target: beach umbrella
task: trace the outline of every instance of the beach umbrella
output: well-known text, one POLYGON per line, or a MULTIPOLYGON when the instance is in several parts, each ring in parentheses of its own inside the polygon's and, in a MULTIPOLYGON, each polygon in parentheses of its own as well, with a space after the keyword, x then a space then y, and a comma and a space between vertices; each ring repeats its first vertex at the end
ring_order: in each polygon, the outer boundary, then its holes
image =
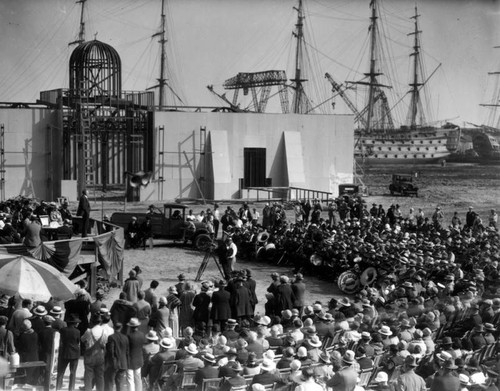
POLYGON ((17 294, 24 299, 31 299, 35 301, 48 301, 51 297, 57 300, 67 300, 74 297, 74 292, 78 287, 65 276, 55 268, 46 263, 27 256, 15 256, 8 254, 0 255, 0 292, 11 296, 17 294))

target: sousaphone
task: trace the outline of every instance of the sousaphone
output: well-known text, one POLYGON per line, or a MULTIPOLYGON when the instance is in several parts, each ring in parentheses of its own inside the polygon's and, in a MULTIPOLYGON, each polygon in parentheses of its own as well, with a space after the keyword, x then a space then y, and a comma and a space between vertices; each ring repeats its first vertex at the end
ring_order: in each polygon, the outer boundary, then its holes
POLYGON ((373 284, 376 280, 378 275, 377 270, 373 267, 369 267, 363 271, 360 276, 360 284, 363 286, 369 286, 373 284))
POLYGON ((270 236, 268 232, 266 231, 262 231, 264 232, 260 232, 257 237, 257 241, 262 244, 266 243, 269 239, 270 236))

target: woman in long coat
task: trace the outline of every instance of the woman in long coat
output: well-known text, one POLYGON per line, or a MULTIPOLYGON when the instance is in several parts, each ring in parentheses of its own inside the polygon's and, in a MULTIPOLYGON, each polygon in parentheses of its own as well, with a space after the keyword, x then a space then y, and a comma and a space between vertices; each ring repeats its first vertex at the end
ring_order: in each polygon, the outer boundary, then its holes
POLYGON ((169 288, 169 294, 167 297, 167 306, 170 311, 168 323, 170 328, 172 329, 172 338, 179 338, 180 333, 179 332, 179 309, 181 305, 181 300, 177 297, 178 293, 176 288, 177 287, 173 286, 169 288))
POLYGON ((194 287, 192 282, 187 282, 185 290, 181 293, 179 298, 181 302, 181 305, 179 313, 179 319, 180 329, 182 330, 186 327, 190 326, 192 327, 194 326, 193 317, 193 301, 196 294, 194 287))
POLYGON ((236 281, 235 289, 231 297, 231 305, 232 309, 233 317, 237 319, 246 319, 250 318, 253 314, 252 306, 251 301, 251 294, 248 288, 243 285, 243 280, 239 278, 236 281))

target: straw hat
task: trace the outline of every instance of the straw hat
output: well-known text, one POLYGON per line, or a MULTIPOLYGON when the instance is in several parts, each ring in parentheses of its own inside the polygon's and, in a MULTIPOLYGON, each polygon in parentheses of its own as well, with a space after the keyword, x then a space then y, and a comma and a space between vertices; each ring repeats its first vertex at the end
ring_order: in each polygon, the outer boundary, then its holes
POLYGON ((146 339, 150 340, 151 341, 157 341, 158 339, 158 337, 156 331, 152 330, 150 330, 146 335, 146 339))
POLYGON ((264 359, 261 364, 261 369, 265 371, 269 372, 273 371, 276 367, 274 362, 272 360, 268 359, 264 359))
POLYGON ((166 349, 169 349, 174 347, 174 343, 172 339, 170 338, 163 338, 159 343, 160 346, 166 349))
POLYGON ((134 318, 131 318, 127 324, 127 326, 132 327, 139 327, 140 325, 140 320, 139 322, 138 318, 132 317, 134 318))
POLYGON ((347 350, 344 354, 343 358, 342 356, 342 361, 348 364, 353 364, 355 361, 355 353, 351 350, 347 350))
POLYGON ((383 335, 390 336, 392 335, 392 331, 391 331, 389 326, 385 325, 383 325, 378 332, 383 335))
POLYGON ((185 348, 185 349, 189 354, 194 355, 198 354, 198 350, 195 344, 193 342, 186 347, 185 348))

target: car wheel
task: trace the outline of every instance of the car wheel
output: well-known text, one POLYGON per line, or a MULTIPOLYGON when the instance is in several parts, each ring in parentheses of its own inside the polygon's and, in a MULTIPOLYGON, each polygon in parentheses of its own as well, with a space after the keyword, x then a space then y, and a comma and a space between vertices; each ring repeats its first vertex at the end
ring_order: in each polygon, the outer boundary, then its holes
POLYGON ((197 235, 193 242, 195 248, 201 251, 205 251, 209 250, 212 242, 212 240, 210 236, 206 234, 199 234, 201 235, 197 235))

